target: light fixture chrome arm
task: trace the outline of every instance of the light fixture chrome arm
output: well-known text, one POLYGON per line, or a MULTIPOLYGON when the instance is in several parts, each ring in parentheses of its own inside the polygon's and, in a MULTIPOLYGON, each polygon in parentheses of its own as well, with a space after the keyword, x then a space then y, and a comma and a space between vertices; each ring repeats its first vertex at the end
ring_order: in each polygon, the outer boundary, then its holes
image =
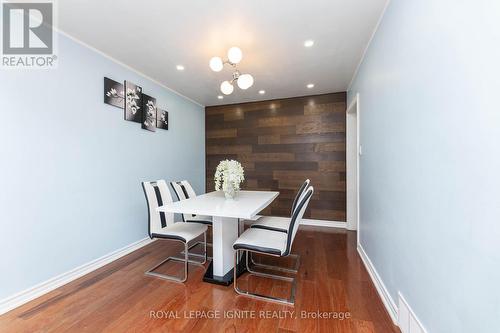
POLYGON ((237 64, 235 63, 233 63, 229 60, 225 60, 224 59, 223 64, 227 64, 231 66, 236 69, 237 64))
POLYGON ((230 95, 234 90, 233 83, 237 82, 239 88, 245 90, 249 88, 253 85, 254 81, 253 77, 249 74, 242 74, 237 68, 237 64, 241 61, 242 57, 242 53, 240 49, 236 47, 232 47, 228 52, 228 59, 224 60, 220 57, 214 57, 210 60, 209 65, 212 70, 217 72, 221 71, 226 64, 232 66, 234 70, 232 74, 232 79, 229 81, 225 81, 221 83, 220 88, 222 92, 226 95, 230 95))
POLYGON ((237 81, 241 74, 239 71, 239 69, 238 71, 235 66, 235 69, 235 70, 232 75, 233 79, 232 77, 231 83, 235 82, 236 81, 237 81))

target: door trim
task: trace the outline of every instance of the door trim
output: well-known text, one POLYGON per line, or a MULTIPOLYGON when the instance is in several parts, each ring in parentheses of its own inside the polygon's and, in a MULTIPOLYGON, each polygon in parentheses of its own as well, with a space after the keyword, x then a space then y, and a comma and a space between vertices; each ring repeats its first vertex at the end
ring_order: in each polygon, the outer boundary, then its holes
MULTIPOLYGON (((347 177, 354 172, 356 179, 356 207, 354 208, 356 211, 356 220, 354 223, 354 227, 348 220, 347 226, 349 230, 358 230, 358 244, 359 244, 360 202, 359 190, 360 188, 360 177, 359 173, 360 155, 360 114, 359 93, 357 93, 349 105, 346 111, 346 139, 349 138, 349 132, 356 129, 356 142, 355 147, 351 147, 352 143, 350 140, 346 140, 346 165, 347 177), (356 157, 356 162, 353 170, 350 168, 354 167, 348 163, 349 156, 354 150, 356 157), (348 122, 348 118, 354 114, 356 115, 356 123, 348 122)), ((347 198, 349 196, 348 187, 346 189, 347 198)), ((346 208, 351 209, 348 202, 346 208)))

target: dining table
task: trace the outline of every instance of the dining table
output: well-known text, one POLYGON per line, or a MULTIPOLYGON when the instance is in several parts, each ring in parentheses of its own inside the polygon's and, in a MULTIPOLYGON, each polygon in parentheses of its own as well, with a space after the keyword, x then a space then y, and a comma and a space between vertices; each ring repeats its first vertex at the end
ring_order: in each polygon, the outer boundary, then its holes
MULTIPOLYGON (((223 191, 215 191, 189 198, 184 200, 168 203, 157 208, 158 212, 163 212, 185 214, 203 215, 212 217, 212 260, 204 274, 203 281, 227 286, 233 282, 234 252, 233 245, 239 235, 240 230, 239 225, 241 220, 255 220, 258 213, 267 207, 279 194, 279 192, 273 191, 257 191, 241 190, 231 199, 227 199, 223 191)), ((238 274, 245 270, 242 264, 241 271, 238 267, 238 274)))

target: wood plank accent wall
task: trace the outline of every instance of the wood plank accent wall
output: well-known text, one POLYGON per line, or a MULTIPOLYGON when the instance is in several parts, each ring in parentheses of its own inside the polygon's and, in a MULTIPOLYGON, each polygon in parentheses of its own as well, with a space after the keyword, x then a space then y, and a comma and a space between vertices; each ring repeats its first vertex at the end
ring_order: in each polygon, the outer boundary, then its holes
POLYGON ((346 109, 346 92, 328 94, 239 104, 206 107, 206 191, 214 191, 214 173, 219 162, 224 159, 235 159, 241 162, 244 168, 246 181, 243 185, 244 189, 274 190, 280 192, 279 196, 262 214, 289 217, 293 199, 297 190, 305 179, 309 178, 316 191, 305 214, 305 218, 339 221, 346 221, 346 151, 345 147, 346 109))

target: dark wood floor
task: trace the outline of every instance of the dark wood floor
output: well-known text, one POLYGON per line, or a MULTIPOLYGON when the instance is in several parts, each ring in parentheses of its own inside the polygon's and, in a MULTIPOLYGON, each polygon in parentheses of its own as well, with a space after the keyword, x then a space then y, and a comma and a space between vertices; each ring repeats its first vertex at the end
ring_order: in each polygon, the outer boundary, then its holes
MULTIPOLYGON (((223 287, 202 282, 203 269, 191 265, 188 282, 181 284, 144 276, 144 272, 162 259, 179 251, 180 247, 172 241, 157 241, 0 317, 0 332, 258 332, 375 332, 386 333, 399 331, 392 323, 356 251, 356 233, 339 229, 303 227, 298 234, 292 251, 301 255, 301 265, 298 277, 296 306, 290 307, 259 301, 236 295, 232 287, 223 287), (331 319, 312 318, 319 311, 334 316, 351 315, 346 319, 331 319), (252 313, 256 318, 230 318, 235 315, 251 317, 252 313), (165 315, 180 317, 166 319, 160 317, 165 315), (301 318, 305 312, 310 318, 301 318), (220 318, 203 318, 212 315, 220 318), (292 318, 289 311, 294 311, 292 318)), ((288 291, 288 285, 246 275, 241 279, 242 285, 260 292, 270 292, 274 295, 282 295, 288 291)), ((181 266, 164 267, 173 271, 181 266)))

